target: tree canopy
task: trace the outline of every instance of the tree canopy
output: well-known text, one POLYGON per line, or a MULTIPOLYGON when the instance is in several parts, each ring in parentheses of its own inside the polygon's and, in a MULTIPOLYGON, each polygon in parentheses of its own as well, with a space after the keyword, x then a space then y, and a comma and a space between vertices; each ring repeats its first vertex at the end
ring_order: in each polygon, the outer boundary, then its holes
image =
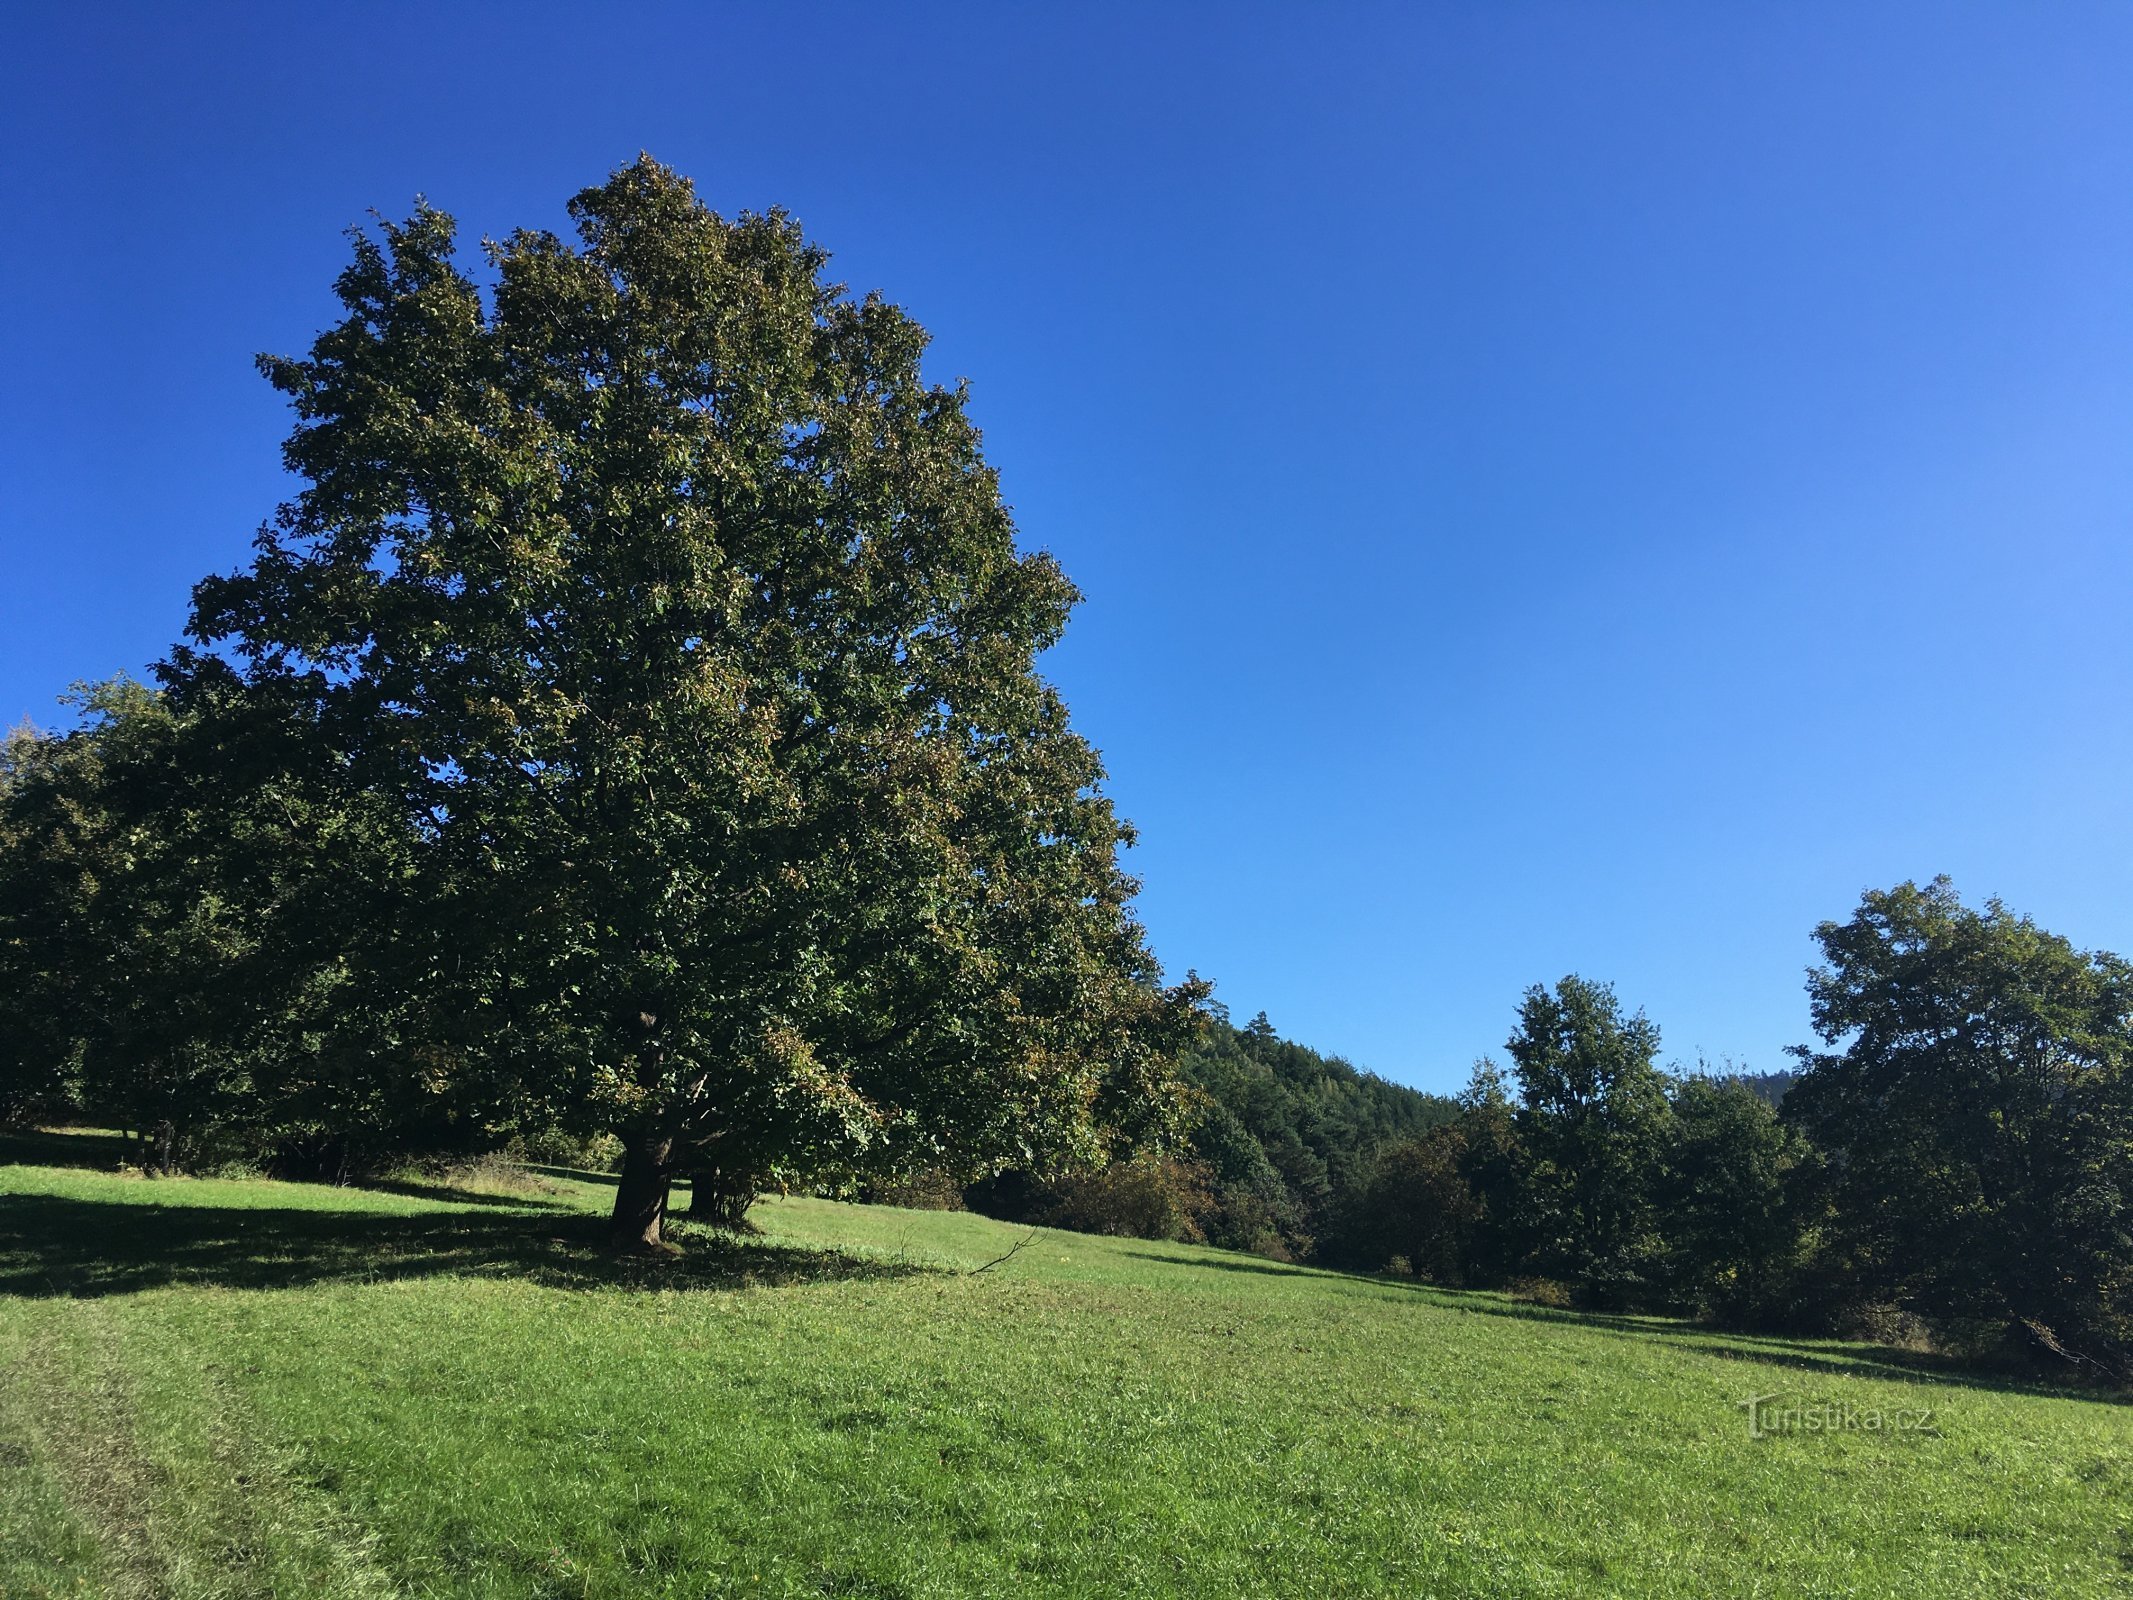
POLYGON ((1527 1213, 1534 1232, 1533 1255, 1550 1273, 1575 1280, 1599 1297, 1627 1301, 1646 1285, 1659 1247, 1654 1179, 1670 1131, 1666 1081, 1653 1063, 1660 1045, 1658 1029, 1640 1012, 1625 1017, 1611 988, 1574 975, 1563 978, 1552 991, 1537 985, 1528 990, 1520 1008, 1518 1029, 1507 1043, 1522 1094, 1520 1134, 1529 1155, 1527 1213))
POLYGON ((1837 1245, 1844 1271, 1872 1289, 1941 1316, 2021 1324, 2044 1346, 2133 1372, 2133 966, 2113 954, 2083 952, 1994 900, 1972 910, 1945 878, 1867 894, 1850 920, 1824 923, 1815 932, 1825 958, 1808 983, 1815 1027, 1828 1049, 1800 1052, 1807 1070, 1785 1098, 1786 1113, 1831 1156, 1837 1245))
POLYGON ((656 1245, 668 1176, 701 1162, 756 1175, 932 1162, 976 1171, 1045 1154, 1092 1157, 1163 1110, 1167 1066, 1203 986, 1160 987, 1117 855, 1132 836, 1098 788, 1103 769, 1034 661, 1058 637, 1077 595, 1048 554, 1022 551, 961 391, 924 380, 921 327, 878 295, 855 298, 825 277, 826 257, 780 212, 721 219, 676 174, 644 157, 570 201, 577 240, 526 230, 486 246, 489 288, 457 258, 453 220, 431 206, 356 239, 336 289, 344 314, 303 357, 261 361, 299 419, 284 456, 304 488, 261 533, 250 568, 198 586, 188 646, 165 669, 175 703, 270 702, 309 732, 301 760, 390 809, 417 855, 389 912, 350 932, 350 965, 398 974, 451 1062, 512 1079, 627 1139, 618 1234, 656 1245))

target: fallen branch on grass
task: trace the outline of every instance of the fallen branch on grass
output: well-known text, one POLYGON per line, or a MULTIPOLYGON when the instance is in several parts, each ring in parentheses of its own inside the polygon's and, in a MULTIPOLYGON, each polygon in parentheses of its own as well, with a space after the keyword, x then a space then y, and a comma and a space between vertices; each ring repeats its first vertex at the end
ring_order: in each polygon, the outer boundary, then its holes
POLYGON ((1028 1235, 1016 1243, 1004 1254, 977 1267, 966 1272, 964 1276, 977 1276, 1011 1260, 1022 1250, 1037 1239, 1041 1230, 1033 1230, 1028 1235))

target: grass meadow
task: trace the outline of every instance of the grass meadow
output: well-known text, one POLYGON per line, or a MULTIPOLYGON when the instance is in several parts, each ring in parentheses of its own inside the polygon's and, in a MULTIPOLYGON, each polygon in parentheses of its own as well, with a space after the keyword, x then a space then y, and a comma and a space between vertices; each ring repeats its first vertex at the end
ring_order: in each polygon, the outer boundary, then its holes
POLYGON ((596 1249, 603 1185, 556 1176, 538 1190, 486 1193, 412 1184, 385 1190, 113 1175, 93 1139, 17 1140, 0 1172, 0 1595, 637 1597, 1222 1596, 2076 1596, 2133 1594, 2133 1410, 2106 1394, 2055 1393, 1937 1369, 1873 1347, 1714 1333, 1664 1321, 1594 1317, 1176 1245, 1045 1232, 988 1269, 1029 1232, 971 1216, 772 1198, 753 1212, 763 1236, 738 1243, 678 1229, 690 1252, 672 1263, 616 1263, 596 1249), (1850 1407, 1860 1427, 1751 1433, 1742 1402, 1760 1394, 1775 1408, 1850 1407), (1901 1411, 1931 1426, 1866 1428, 1901 1411))

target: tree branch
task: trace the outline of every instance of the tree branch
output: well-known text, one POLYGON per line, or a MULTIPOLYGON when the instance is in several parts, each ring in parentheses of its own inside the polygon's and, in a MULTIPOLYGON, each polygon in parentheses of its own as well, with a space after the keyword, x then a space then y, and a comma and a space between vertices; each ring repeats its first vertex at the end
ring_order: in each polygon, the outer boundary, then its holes
POLYGON ((1004 1254, 966 1272, 963 1276, 977 1276, 1011 1260, 1022 1250, 1037 1239, 1041 1230, 1033 1229, 1029 1234, 1019 1241, 1004 1254))

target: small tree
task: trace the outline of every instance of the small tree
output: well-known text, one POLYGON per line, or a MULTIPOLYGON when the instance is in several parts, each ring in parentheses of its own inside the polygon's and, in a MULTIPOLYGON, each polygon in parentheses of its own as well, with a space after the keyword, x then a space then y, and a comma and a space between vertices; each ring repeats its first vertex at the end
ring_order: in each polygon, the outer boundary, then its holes
POLYGON ((1528 1190, 1517 1109, 1511 1103, 1501 1068, 1492 1058, 1482 1057, 1473 1064, 1469 1079, 1459 1096, 1460 1170, 1475 1204, 1475 1219, 1468 1235, 1464 1272, 1469 1282, 1500 1283, 1524 1262, 1534 1232, 1525 1214, 1528 1190))
POLYGON ((351 1137, 385 1148, 437 1119, 440 1097, 425 1091, 425 1064, 379 1046, 398 1026, 388 986, 341 960, 349 927, 375 925, 374 950, 393 946, 385 909, 407 841, 374 826, 327 781, 298 781, 276 761, 308 740, 254 701, 238 716, 209 683, 195 680, 185 701, 120 678, 76 691, 79 726, 59 735, 17 731, 0 760, 0 962, 11 1003, 0 1016, 0 1079, 10 1100, 58 1100, 137 1135, 143 1163, 168 1172, 208 1147, 268 1158, 298 1145, 339 1152, 324 1170, 343 1171, 351 1137))
POLYGON ((1021 552, 961 392, 923 381, 919 325, 878 297, 854 299, 824 277, 825 258, 782 213, 722 220, 673 172, 644 157, 571 201, 578 242, 528 230, 488 247, 493 295, 457 264, 452 219, 431 207, 356 243, 337 288, 346 316, 303 357, 262 363, 300 418, 285 460, 307 486, 262 534, 251 570, 200 586, 191 632, 210 651, 173 660, 179 684, 229 662, 250 692, 301 705, 318 741, 310 760, 389 802, 421 844, 391 951, 358 964, 408 973, 416 1038, 449 1072, 486 1074, 615 1129, 627 1147, 613 1222, 619 1245, 657 1248, 669 1179, 679 1171, 824 1173, 1097 1159, 1161 1111, 1167 1068, 1202 986, 1160 989, 1116 856, 1131 835, 1099 793, 1100 763, 1033 662, 1058 637, 1076 593, 1049 555, 1021 552))

